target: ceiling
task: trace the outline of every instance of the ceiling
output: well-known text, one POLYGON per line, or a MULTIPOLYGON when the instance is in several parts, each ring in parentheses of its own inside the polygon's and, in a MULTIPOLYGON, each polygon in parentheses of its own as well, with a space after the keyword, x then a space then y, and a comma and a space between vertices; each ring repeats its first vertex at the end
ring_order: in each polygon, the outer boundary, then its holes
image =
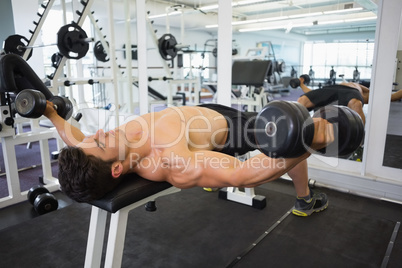
MULTIPOLYGON (((233 18, 232 23, 234 32, 279 30, 284 32, 305 35, 323 34, 353 32, 374 31, 376 24, 377 4, 378 0, 276 0, 262 1, 241 0, 232 2, 232 12, 233 18)), ((149 16, 153 20, 155 25, 165 26, 167 22, 165 14, 170 13, 168 21, 170 27, 181 27, 181 20, 183 17, 185 30, 200 30, 213 32, 217 31, 218 10, 217 5, 219 0, 186 0, 178 1, 156 0, 148 0, 145 7, 150 11, 149 16)), ((123 4, 124 0, 114 2, 123 4)), ((116 14, 125 14, 118 11, 116 14)))

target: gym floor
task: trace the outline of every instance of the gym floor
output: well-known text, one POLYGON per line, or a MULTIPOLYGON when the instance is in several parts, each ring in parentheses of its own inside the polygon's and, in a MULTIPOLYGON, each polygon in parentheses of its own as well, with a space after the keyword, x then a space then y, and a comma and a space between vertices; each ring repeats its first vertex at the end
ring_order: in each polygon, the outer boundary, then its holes
MULTIPOLYGON (((330 204, 327 210, 305 218, 294 216, 288 212, 295 202, 292 182, 284 180, 278 180, 255 189, 256 193, 267 197, 267 207, 261 210, 236 203, 219 199, 217 192, 206 192, 199 188, 184 190, 178 193, 157 199, 158 210, 154 212, 147 212, 141 207, 130 212, 123 258, 123 267, 309 267, 399 267, 402 262, 402 236, 399 227, 402 217, 402 205, 357 196, 323 188, 314 190, 326 192, 329 197, 330 204)), ((0 210, 0 267, 82 267, 84 263, 90 212, 90 205, 73 202, 60 193, 55 193, 61 204, 59 210, 40 216, 36 216, 31 205, 27 202, 0 210)))
MULTIPOLYGON (((306 218, 300 218, 288 213, 293 204, 295 193, 291 182, 284 180, 278 180, 256 188, 256 193, 267 197, 267 208, 260 210, 236 203, 218 199, 218 193, 206 192, 199 188, 189 189, 157 200, 158 211, 151 213, 140 207, 130 212, 122 267, 288 267, 292 266, 307 267, 399 267, 402 262, 402 237, 400 225, 402 218, 402 205, 353 195, 323 188, 315 189, 328 194, 330 202, 329 209, 306 218)), ((74 202, 61 193, 56 191, 55 195, 59 202, 59 210, 41 216, 37 215, 29 201, 0 209, 0 267, 82 267, 84 263, 87 237, 89 225, 90 205, 74 202)), ((391 103, 389 124, 384 165, 401 168, 402 150, 401 139, 401 122, 402 102, 391 103)), ((21 189, 25 190, 36 184, 41 171, 40 165, 20 173, 21 189)), ((39 164, 29 162, 37 152, 37 147, 34 143, 31 150, 22 145, 17 150, 17 157, 22 167, 39 164)), ((0 198, 6 196, 6 181, 4 175, 0 175, 0 198)), ((54 141, 49 141, 51 151, 56 147, 54 141)), ((0 162, 0 169, 4 170, 3 161, 0 162)), ((53 167, 57 173, 57 166, 54 162, 53 167)))

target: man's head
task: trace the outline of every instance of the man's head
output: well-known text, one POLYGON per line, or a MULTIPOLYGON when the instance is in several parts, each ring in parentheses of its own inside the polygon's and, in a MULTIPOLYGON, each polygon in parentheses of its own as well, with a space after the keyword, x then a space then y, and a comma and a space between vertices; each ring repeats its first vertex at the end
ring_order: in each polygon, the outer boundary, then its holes
POLYGON ((59 154, 59 172, 58 177, 61 189, 67 196, 79 202, 87 202, 101 198, 107 193, 113 190, 122 179, 113 176, 111 171, 114 160, 109 161, 105 161, 100 158, 93 155, 87 155, 81 148, 73 147, 64 147, 59 154))

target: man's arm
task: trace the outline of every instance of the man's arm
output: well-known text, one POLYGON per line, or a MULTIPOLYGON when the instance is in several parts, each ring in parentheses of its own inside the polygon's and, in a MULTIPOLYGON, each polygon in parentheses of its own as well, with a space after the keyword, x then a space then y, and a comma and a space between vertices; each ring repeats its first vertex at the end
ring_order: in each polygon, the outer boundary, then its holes
POLYGON ((61 138, 66 144, 70 146, 74 146, 81 142, 82 142, 85 137, 85 136, 80 130, 69 123, 57 114, 57 112, 54 108, 53 103, 47 101, 47 105, 44 114, 52 123, 56 128, 61 138))
MULTIPOLYGON (((190 151, 183 146, 179 146, 171 150, 166 150, 162 162, 166 160, 167 176, 167 180, 178 188, 188 188, 197 186, 204 187, 215 187, 219 188, 232 186, 237 187, 254 187, 278 178, 290 170, 300 162, 308 157, 311 153, 307 152, 298 158, 271 158, 263 154, 259 154, 243 162, 234 157, 214 151, 190 151)), ((333 125, 324 119, 314 118, 315 129, 314 130, 314 137, 311 149, 316 150, 323 148, 334 141, 333 125)))
POLYGON ((304 78, 302 77, 299 78, 300 82, 300 86, 304 93, 306 93, 310 91, 311 91, 311 89, 307 87, 304 83, 304 78))

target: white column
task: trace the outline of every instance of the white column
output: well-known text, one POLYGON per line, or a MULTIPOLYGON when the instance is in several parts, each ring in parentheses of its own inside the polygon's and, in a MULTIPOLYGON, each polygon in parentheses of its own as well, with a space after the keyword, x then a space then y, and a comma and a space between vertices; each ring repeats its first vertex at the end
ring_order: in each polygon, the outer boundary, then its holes
POLYGON ((130 2, 129 0, 125 0, 124 3, 125 15, 125 19, 126 41, 126 62, 127 70, 126 68, 127 79, 127 83, 126 87, 128 92, 126 92, 128 95, 128 110, 130 114, 133 114, 134 110, 133 103, 133 88, 132 67, 132 59, 131 38, 131 27, 130 6, 130 2))
POLYGON ((219 26, 218 31, 217 62, 217 75, 218 79, 217 88, 217 102, 224 105, 231 106, 231 100, 232 62, 232 4, 231 6, 232 1, 223 0, 219 0, 218 19, 218 24, 219 26))
POLYGON ((115 46, 114 22, 113 9, 113 0, 109 0, 108 10, 109 18, 109 26, 110 38, 109 49, 111 64, 111 69, 113 76, 114 99, 114 103, 116 108, 115 111, 115 127, 119 126, 119 98, 118 89, 119 87, 118 78, 117 71, 118 73, 117 66, 115 63, 116 59, 115 46))
POLYGON ((136 7, 137 15, 137 49, 138 61, 137 59, 138 65, 138 81, 139 87, 138 85, 139 95, 139 101, 140 115, 144 114, 148 112, 148 91, 147 68, 147 47, 146 40, 147 36, 146 35, 147 32, 146 17, 145 0, 137 0, 136 3, 137 9, 136 7))
POLYGON ((379 4, 377 27, 376 28, 376 41, 374 55, 371 84, 370 89, 368 117, 366 128, 365 147, 363 159, 365 159, 363 173, 370 175, 378 176, 384 178, 388 178, 402 182, 402 178, 400 177, 401 171, 397 169, 386 168, 382 166, 386 136, 387 125, 388 121, 393 77, 393 69, 397 51, 398 43, 398 37, 395 33, 400 33, 402 6, 402 1, 398 0, 382 0, 379 4))

